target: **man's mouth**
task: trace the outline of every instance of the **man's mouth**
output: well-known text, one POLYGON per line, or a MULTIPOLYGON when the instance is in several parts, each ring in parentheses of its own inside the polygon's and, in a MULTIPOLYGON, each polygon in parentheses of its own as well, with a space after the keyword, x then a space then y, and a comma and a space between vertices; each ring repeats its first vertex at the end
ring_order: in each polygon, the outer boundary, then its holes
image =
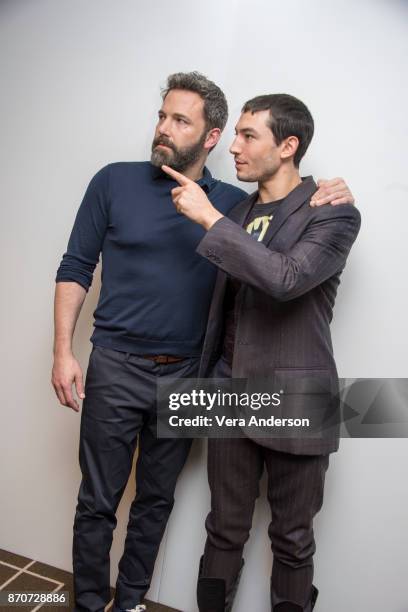
POLYGON ((156 148, 160 147, 172 150, 174 150, 174 147, 170 141, 164 140, 162 138, 158 138, 154 143, 154 148, 156 148))

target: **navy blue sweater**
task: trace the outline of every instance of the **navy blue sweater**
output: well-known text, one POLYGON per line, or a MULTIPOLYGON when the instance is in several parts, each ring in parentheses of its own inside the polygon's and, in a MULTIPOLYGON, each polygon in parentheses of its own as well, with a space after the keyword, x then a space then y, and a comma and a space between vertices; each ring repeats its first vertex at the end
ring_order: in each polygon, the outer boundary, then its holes
MULTIPOLYGON (((94 270, 102 252, 102 284, 91 341, 95 344, 137 354, 161 354, 196 356, 200 354, 216 272, 216 267, 194 252, 205 232, 203 228, 177 213, 169 192, 177 184, 148 162, 119 162, 103 167, 91 180, 78 212, 68 245, 57 273, 56 281, 75 281, 88 290, 91 284, 94 270)), ((225 214, 248 194, 236 187, 214 179, 206 168, 200 183, 214 206, 225 214)))

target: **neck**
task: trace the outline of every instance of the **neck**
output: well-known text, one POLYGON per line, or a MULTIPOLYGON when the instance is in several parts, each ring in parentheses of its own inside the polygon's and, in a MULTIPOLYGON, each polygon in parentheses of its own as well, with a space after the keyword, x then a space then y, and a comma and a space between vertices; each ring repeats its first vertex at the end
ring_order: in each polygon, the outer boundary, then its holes
POLYGON ((192 165, 185 169, 182 173, 183 174, 190 179, 194 181, 196 181, 202 178, 204 166, 205 166, 206 158, 205 159, 201 159, 196 162, 192 165))
POLYGON ((288 166, 282 165, 274 175, 265 181, 260 181, 258 184, 258 202, 262 203, 266 203, 285 198, 295 187, 301 183, 301 178, 299 174, 299 170, 292 165, 288 166))

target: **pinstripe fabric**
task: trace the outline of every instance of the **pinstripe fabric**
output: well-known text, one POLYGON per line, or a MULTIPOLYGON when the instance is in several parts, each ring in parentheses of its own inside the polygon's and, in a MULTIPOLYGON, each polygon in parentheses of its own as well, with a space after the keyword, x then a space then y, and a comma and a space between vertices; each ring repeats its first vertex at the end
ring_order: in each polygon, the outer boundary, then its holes
MULTIPOLYGON (((198 376, 207 377, 216 363, 215 377, 271 378, 283 385, 294 378, 321 376, 328 381, 332 395, 321 409, 322 417, 328 413, 338 422, 338 405, 332 400, 339 385, 329 330, 337 289, 348 254, 360 228, 360 213, 352 206, 309 208, 310 197, 317 188, 310 176, 284 199, 267 230, 263 244, 256 241, 241 227, 257 197, 256 193, 234 208, 229 218, 222 218, 210 229, 196 250, 219 267, 198 376), (228 274, 242 282, 235 301, 235 319, 237 323, 232 368, 220 357, 223 331, 223 305, 228 274)), ((265 465, 268 473, 268 497, 273 517, 268 531, 274 556, 271 583, 272 608, 290 602, 306 612, 312 610, 313 555, 315 551, 313 519, 323 502, 324 480, 330 453, 338 449, 338 429, 334 428, 330 436, 312 438, 222 439, 209 441, 208 473, 211 492, 211 511, 206 520, 207 538, 203 563, 203 576, 226 580, 227 593, 231 589, 240 567, 244 544, 249 537, 255 501, 259 493, 259 480, 265 465)), ((302 394, 299 408, 309 408, 307 394, 302 394)), ((290 398, 284 407, 291 408, 290 398)))
MULTIPOLYGON (((208 443, 208 475, 211 492, 211 510, 206 520, 207 538, 204 555, 202 576, 222 578, 226 583, 226 591, 230 592, 240 568, 244 545, 248 538, 251 527, 255 502, 259 494, 259 483, 265 465, 268 475, 268 496, 272 518, 268 531, 274 558, 271 583, 272 598, 275 604, 285 601, 290 601, 305 608, 310 597, 313 575, 313 555, 315 551, 313 528, 313 519, 322 506, 325 474, 329 463, 329 455, 299 455, 275 451, 265 447, 248 438, 238 439, 210 439, 208 443)), ((226 361, 222 359, 216 365, 213 376, 227 379, 231 371, 226 361)))
POLYGON ((255 501, 259 494, 259 481, 265 464, 268 475, 268 499, 271 507, 272 519, 268 530, 274 557, 272 575, 272 589, 275 601, 291 601, 303 607, 310 597, 313 575, 313 555, 315 551, 315 543, 313 531, 313 519, 322 506, 325 475, 329 460, 329 455, 304 456, 274 451, 256 444, 252 439, 237 439, 209 440, 209 482, 211 490, 211 511, 206 520, 207 538, 204 555, 203 576, 222 578, 226 581, 227 592, 232 586, 239 570, 245 543, 249 537, 255 501))
MULTIPOLYGON (((224 217, 214 224, 199 244, 197 251, 219 267, 209 318, 200 367, 200 376, 205 377, 219 357, 223 328, 223 304, 228 273, 243 283, 235 300, 236 329, 232 375, 236 378, 277 378, 284 383, 286 379, 297 377, 314 377, 317 371, 329 381, 332 397, 337 394, 338 380, 331 339, 330 326, 337 289, 348 254, 360 228, 360 213, 352 205, 309 207, 310 198, 317 187, 310 176, 293 190, 281 204, 266 233, 264 244, 257 242, 241 226, 258 195, 253 195, 233 209, 229 218, 224 217)), ((269 448, 299 454, 326 454, 338 449, 338 431, 335 427, 330 436, 305 439, 270 439, 257 442, 269 448)), ((338 404, 331 399, 326 411, 333 412, 333 419, 338 421, 338 404)))

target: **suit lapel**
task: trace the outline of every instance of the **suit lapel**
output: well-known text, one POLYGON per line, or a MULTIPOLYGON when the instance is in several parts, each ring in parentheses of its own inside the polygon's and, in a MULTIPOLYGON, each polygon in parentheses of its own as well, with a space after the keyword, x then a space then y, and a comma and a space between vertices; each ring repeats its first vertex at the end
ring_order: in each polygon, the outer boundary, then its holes
MULTIPOLYGON (((228 217, 233 221, 242 227, 247 216, 254 203, 255 203, 258 197, 258 192, 256 191, 237 205, 228 213, 228 217)), ((213 294, 212 306, 217 306, 219 302, 223 300, 227 281, 228 279, 228 275, 220 270, 219 269, 217 276, 213 294)), ((211 310, 210 312, 210 318, 211 316, 211 310)))
MULTIPOLYGON (((253 205, 258 200, 258 191, 250 195, 244 200, 237 205, 229 212, 228 217, 233 221, 242 227, 249 212, 253 205)), ((219 271, 218 273, 213 295, 213 301, 217 303, 217 298, 223 300, 224 296, 225 288, 228 277, 226 273, 219 271)))
MULTIPOLYGON (((269 244, 272 239, 288 217, 296 210, 316 191, 317 187, 312 177, 306 177, 285 199, 279 207, 277 212, 273 217, 270 225, 263 241, 265 245, 269 244)), ((219 270, 217 276, 215 285, 209 314, 207 332, 203 349, 203 355, 213 346, 218 332, 222 314, 222 309, 228 276, 225 272, 219 270)), ((232 209, 228 215, 230 219, 242 227, 247 216, 250 210, 258 198, 258 192, 256 191, 232 209)), ((241 287, 241 294, 244 287, 241 287)))
POLYGON ((273 217, 264 237, 263 243, 267 246, 271 241, 289 216, 299 208, 304 202, 310 198, 312 194, 316 191, 317 187, 312 177, 308 176, 293 190, 289 194, 278 208, 278 210, 273 217))
POLYGON ((228 215, 230 219, 239 225, 242 226, 249 211, 258 198, 258 191, 252 194, 233 208, 228 215))
MULTIPOLYGON (((207 331, 203 351, 204 356, 214 345, 222 320, 222 310, 228 277, 225 272, 218 270, 209 313, 207 331)), ((228 213, 228 217, 240 226, 242 226, 248 213, 258 196, 258 192, 255 192, 237 205, 228 213)))

